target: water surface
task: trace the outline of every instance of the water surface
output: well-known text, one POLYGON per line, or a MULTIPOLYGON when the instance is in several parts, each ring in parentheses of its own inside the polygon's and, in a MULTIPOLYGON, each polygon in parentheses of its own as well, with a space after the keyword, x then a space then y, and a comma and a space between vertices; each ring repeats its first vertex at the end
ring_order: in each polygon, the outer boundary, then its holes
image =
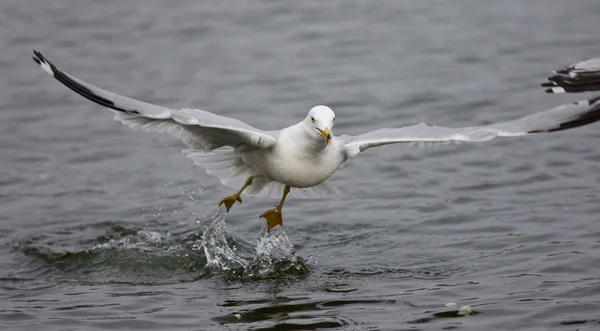
POLYGON ((419 329, 510 330, 598 329, 600 318, 599 126, 594 125, 570 131, 483 143, 417 148, 397 146, 368 150, 331 178, 343 193, 323 200, 287 200, 283 228, 266 235, 258 215, 277 201, 246 199, 226 215, 215 203, 230 192, 181 155, 182 143, 171 137, 132 131, 112 121, 110 112, 68 91, 33 64, 29 56, 34 47, 76 76, 129 96, 172 107, 195 107, 234 117, 263 129, 277 129, 301 120, 312 106, 326 103, 337 112, 335 133, 357 134, 383 126, 396 127, 422 122, 450 126, 476 125, 511 119, 590 96, 546 96, 538 85, 551 70, 574 61, 600 55, 600 1, 385 1, 303 2, 249 1, 57 1, 10 0, 0 3, 0 324, 6 330, 248 330, 306 330, 327 329, 386 330, 419 329))

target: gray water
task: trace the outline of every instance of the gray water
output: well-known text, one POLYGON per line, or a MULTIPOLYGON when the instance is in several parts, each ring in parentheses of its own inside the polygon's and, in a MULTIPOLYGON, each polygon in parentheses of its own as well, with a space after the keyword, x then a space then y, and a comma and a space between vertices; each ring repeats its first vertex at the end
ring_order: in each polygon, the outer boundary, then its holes
POLYGON ((600 1, 513 1, 179 1, 3 0, 0 11, 0 328, 10 330, 305 330, 328 329, 360 330, 447 329, 476 330, 579 330, 600 328, 600 125, 592 125, 570 131, 470 144, 415 148, 397 146, 368 150, 330 178, 343 193, 320 200, 287 200, 283 228, 267 234, 258 215, 277 201, 249 198, 226 214, 215 203, 230 192, 179 153, 184 145, 173 137, 132 131, 113 121, 110 112, 70 92, 37 67, 29 57, 34 47, 73 75, 125 95, 172 107, 195 107, 234 117, 261 129, 277 129, 300 121, 312 106, 325 103, 337 112, 335 134, 357 134, 381 127, 398 127, 422 122, 457 127, 507 120, 591 96, 587 95, 546 96, 538 85, 554 69, 578 60, 600 55, 600 1))

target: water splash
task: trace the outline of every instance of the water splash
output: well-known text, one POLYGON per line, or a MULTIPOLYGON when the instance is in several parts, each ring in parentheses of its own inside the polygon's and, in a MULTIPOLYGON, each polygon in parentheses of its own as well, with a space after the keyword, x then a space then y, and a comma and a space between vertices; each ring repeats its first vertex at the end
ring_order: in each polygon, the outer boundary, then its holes
POLYGON ((23 274, 60 281, 91 283, 110 283, 153 284, 187 282, 217 276, 236 281, 252 281, 264 279, 281 278, 287 279, 301 277, 308 273, 308 267, 304 260, 295 254, 294 249, 283 229, 279 227, 270 232, 262 230, 257 241, 253 244, 227 235, 225 217, 218 211, 213 215, 206 215, 210 224, 203 233, 189 221, 183 226, 174 226, 171 222, 148 224, 142 227, 132 226, 128 227, 110 222, 104 222, 95 224, 47 229, 12 242, 13 249, 20 254, 15 256, 15 269, 4 273, 0 273, 0 277, 18 277, 23 274))
MULTIPOLYGON (((115 236, 104 242, 94 245, 90 250, 104 250, 108 249, 133 250, 148 252, 153 252, 158 250, 169 251, 178 251, 184 249, 179 244, 172 242, 174 241, 169 232, 164 233, 148 230, 130 231, 122 231, 126 234, 123 236, 115 236)), ((117 227, 113 227, 113 230, 118 228, 117 227)))
POLYGON ((281 225, 267 232, 265 228, 261 230, 255 250, 251 255, 245 257, 243 252, 237 250, 234 242, 227 238, 225 217, 219 214, 205 230, 202 237, 202 244, 207 261, 207 267, 216 273, 222 273, 230 277, 243 280, 252 280, 270 278, 276 278, 288 275, 299 277, 306 275, 309 271, 306 262, 296 254, 294 248, 281 225))
POLYGON ((227 240, 225 226, 226 228, 225 217, 222 215, 218 215, 211 223, 204 232, 202 236, 202 246, 204 250, 207 261, 207 267, 211 268, 214 270, 231 271, 235 273, 246 268, 249 265, 247 261, 234 252, 234 248, 233 243, 227 240))
POLYGON ((277 261, 290 259, 296 257, 294 249, 286 234, 281 226, 278 226, 268 232, 265 228, 262 229, 256 250, 256 255, 259 259, 266 258, 277 261))

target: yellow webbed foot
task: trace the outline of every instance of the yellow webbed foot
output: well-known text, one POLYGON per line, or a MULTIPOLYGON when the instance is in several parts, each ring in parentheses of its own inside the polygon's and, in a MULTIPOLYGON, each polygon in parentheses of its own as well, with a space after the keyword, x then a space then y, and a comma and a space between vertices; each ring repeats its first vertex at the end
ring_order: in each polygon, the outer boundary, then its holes
POLYGON ((267 230, 269 231, 273 228, 279 225, 282 225, 282 217, 281 212, 275 209, 271 209, 266 211, 260 215, 261 218, 265 218, 267 223, 267 230))
POLYGON ((220 205, 225 204, 226 209, 227 213, 236 201, 242 203, 242 200, 237 193, 233 195, 225 197, 219 202, 219 206, 222 206, 220 205))

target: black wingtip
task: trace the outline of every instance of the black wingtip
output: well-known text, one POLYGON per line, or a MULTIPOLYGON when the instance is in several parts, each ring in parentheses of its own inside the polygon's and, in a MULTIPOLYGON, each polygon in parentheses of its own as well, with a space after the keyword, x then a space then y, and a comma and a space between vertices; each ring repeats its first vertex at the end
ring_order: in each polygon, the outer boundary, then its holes
POLYGON ((41 65, 41 64, 43 60, 43 56, 41 56, 41 54, 38 50, 34 48, 33 50, 33 54, 34 54, 32 58, 36 64, 41 65))
POLYGON ((584 105, 588 107, 588 109, 579 114, 576 118, 571 118, 568 120, 559 124, 558 127, 546 130, 533 131, 527 132, 529 133, 552 132, 565 130, 582 126, 596 122, 600 121, 600 95, 591 99, 584 101, 575 102, 574 105, 584 105))
POLYGON ((33 51, 34 56, 34 60, 38 63, 45 60, 43 56, 38 50, 34 48, 33 51))
POLYGON ((139 111, 125 109, 115 105, 114 102, 96 93, 89 88, 58 68, 51 62, 46 59, 37 49, 33 49, 34 57, 33 55, 33 60, 47 72, 64 85, 87 99, 109 108, 122 112, 128 113, 139 114, 139 111))
POLYGON ((554 89, 546 90, 547 93, 576 93, 596 91, 600 91, 600 70, 592 65, 592 67, 582 65, 585 61, 553 71, 554 75, 547 77, 548 82, 542 83, 541 86, 546 87, 554 87, 554 89))

